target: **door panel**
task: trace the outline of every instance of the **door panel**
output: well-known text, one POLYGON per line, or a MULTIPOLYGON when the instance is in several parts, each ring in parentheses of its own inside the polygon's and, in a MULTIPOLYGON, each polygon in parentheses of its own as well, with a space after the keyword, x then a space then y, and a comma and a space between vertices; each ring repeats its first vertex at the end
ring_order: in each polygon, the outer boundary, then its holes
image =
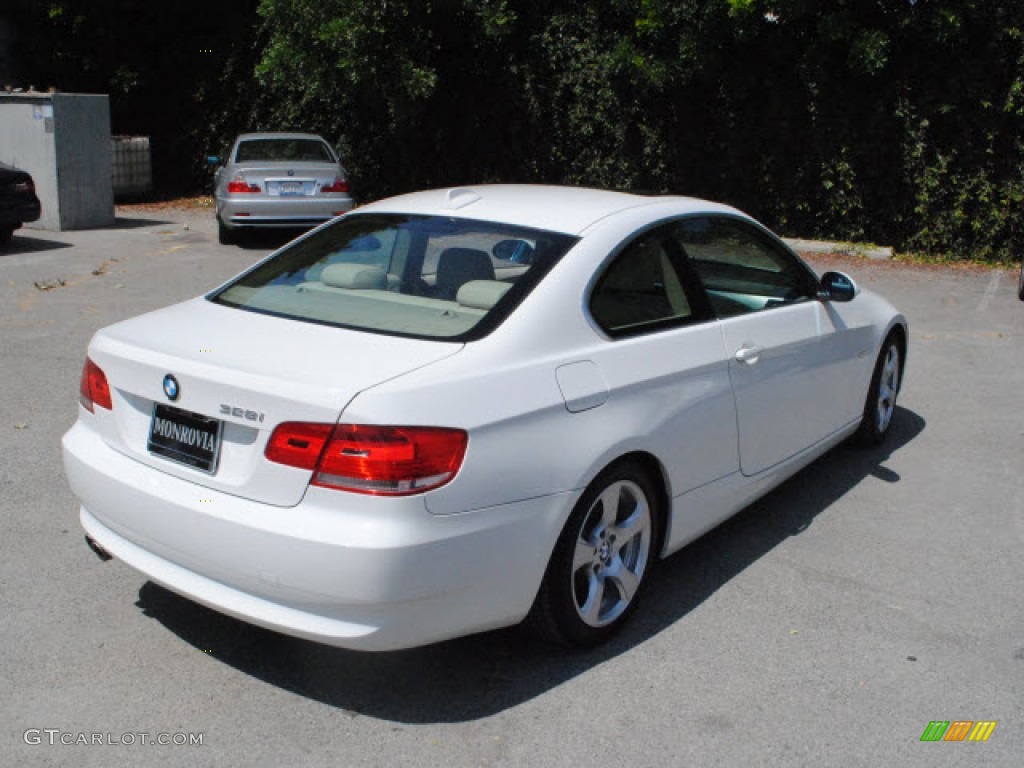
POLYGON ((609 384, 608 402, 596 411, 602 412, 605 426, 611 433, 605 439, 614 441, 633 434, 664 462, 672 494, 677 495, 738 471, 737 433, 734 398, 723 350, 721 333, 715 322, 621 340, 594 352, 592 358, 609 384))
POLYGON ((754 475, 790 457, 823 438, 837 428, 828 392, 829 360, 818 332, 820 303, 809 301, 799 304, 727 319, 722 324, 729 364, 729 374, 735 396, 740 439, 740 463, 744 475, 754 475), (760 347, 760 353, 741 361, 742 351, 760 347))
POLYGON ((816 297, 818 279, 792 252, 751 222, 727 216, 702 216, 678 221, 673 233, 722 324, 730 377, 736 400, 741 471, 752 476, 780 463, 831 434, 849 421, 849 408, 838 394, 844 391, 844 378, 850 373, 842 350, 836 359, 836 333, 841 332, 816 297))

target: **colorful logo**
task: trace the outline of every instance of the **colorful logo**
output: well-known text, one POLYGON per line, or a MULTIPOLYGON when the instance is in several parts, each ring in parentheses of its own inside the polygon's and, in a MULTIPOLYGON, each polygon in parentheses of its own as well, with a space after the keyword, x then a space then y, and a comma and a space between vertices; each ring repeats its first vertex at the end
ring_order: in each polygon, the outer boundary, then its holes
POLYGON ((180 387, 176 378, 171 374, 166 374, 163 380, 163 390, 168 399, 172 401, 176 401, 180 394, 180 387))
POLYGON ((983 742, 988 740, 997 724, 997 721, 930 721, 919 741, 933 742, 938 741, 972 741, 983 742))

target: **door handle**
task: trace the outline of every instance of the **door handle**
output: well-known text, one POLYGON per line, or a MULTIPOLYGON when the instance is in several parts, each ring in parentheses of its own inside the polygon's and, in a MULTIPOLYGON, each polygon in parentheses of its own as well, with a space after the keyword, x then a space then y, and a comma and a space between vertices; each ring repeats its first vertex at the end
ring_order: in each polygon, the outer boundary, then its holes
POLYGON ((746 344, 735 353, 735 359, 740 362, 749 365, 755 364, 759 361, 760 357, 764 351, 764 348, 759 346, 746 344))

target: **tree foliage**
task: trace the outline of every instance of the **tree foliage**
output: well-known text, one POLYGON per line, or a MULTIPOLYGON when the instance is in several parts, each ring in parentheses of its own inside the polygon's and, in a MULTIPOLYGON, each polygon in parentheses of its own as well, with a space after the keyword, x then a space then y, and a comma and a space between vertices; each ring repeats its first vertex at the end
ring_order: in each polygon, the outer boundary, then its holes
POLYGON ((362 200, 418 188, 486 181, 553 182, 692 194, 734 203, 774 226, 794 234, 866 239, 930 253, 1005 259, 1024 253, 1024 19, 1020 0, 594 0, 250 0, 203 9, 196 0, 151 5, 140 0, 51 0, 33 4, 39 26, 59 41, 51 69, 74 83, 101 80, 112 93, 117 131, 141 116, 152 133, 154 123, 181 125, 179 165, 199 172, 185 151, 245 129, 304 129, 322 133, 341 147, 362 200), (212 30, 218 53, 216 64, 204 69, 182 52, 184 39, 208 39, 212 30), (139 32, 128 44, 115 28, 95 29, 101 14, 106 19, 126 17, 139 32))
POLYGON ((262 0, 259 8, 269 42, 257 74, 270 97, 264 101, 266 124, 312 125, 340 140, 363 193, 376 196, 420 187, 488 180, 561 182, 614 188, 680 192, 727 200, 792 233, 891 242, 921 251, 1003 259, 1022 251, 1024 57, 1019 3, 940 0, 840 0, 829 4, 800 0, 543 0, 436 0, 407 5, 359 0, 262 0))

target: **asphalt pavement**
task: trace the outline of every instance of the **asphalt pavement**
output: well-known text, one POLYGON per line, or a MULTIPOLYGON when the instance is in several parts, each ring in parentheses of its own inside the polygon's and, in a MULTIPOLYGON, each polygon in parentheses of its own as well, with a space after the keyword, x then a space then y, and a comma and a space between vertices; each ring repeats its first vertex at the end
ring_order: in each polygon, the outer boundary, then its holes
POLYGON ((635 621, 608 646, 579 654, 543 647, 514 628, 398 653, 364 655, 278 635, 217 614, 170 593, 119 562, 102 563, 83 544, 76 503, 63 477, 59 439, 76 417, 79 376, 89 336, 106 324, 203 293, 269 252, 283 237, 220 247, 209 211, 121 212, 113 229, 62 233, 21 230, 0 255, 0 766, 296 766, 839 766, 1019 766, 1024 752, 1024 304, 1016 299, 1014 272, 926 267, 823 254, 808 257, 820 268, 841 268, 903 309, 911 327, 908 373, 890 441, 875 451, 838 447, 771 494, 660 565, 635 621), (931 721, 996 721, 987 742, 921 742, 931 721))

